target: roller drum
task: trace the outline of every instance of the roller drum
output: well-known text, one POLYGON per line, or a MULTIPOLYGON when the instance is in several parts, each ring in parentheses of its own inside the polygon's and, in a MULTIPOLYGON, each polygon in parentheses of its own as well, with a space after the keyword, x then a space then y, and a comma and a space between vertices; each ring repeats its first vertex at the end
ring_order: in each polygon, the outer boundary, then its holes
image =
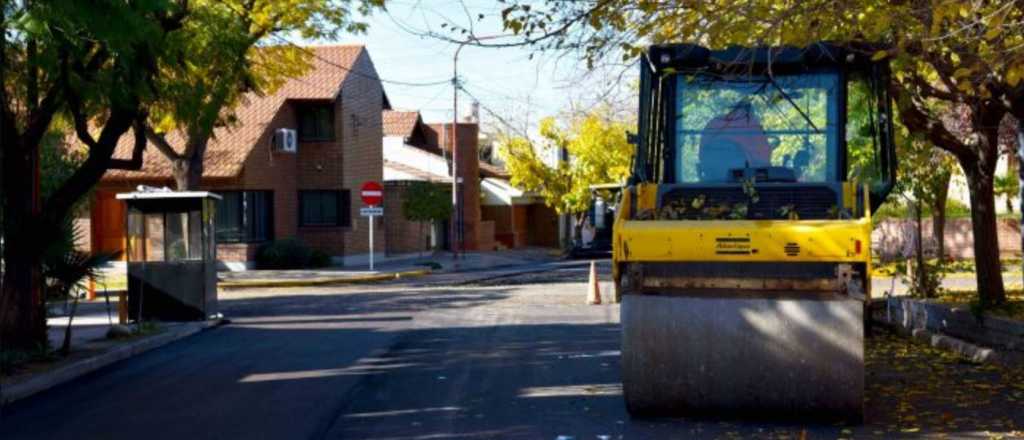
POLYGON ((790 297, 709 296, 626 294, 621 305, 623 386, 627 407, 632 415, 690 415, 709 413, 719 416, 779 415, 799 417, 824 417, 859 421, 863 412, 864 373, 863 354, 863 302, 840 295, 826 295, 812 298, 790 297))

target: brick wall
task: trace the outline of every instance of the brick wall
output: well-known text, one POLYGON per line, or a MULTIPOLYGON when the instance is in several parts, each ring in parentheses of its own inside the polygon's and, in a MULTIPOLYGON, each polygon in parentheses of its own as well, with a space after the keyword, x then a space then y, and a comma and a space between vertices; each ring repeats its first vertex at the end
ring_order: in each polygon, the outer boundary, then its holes
MULTIPOLYGON (((203 187, 212 191, 245 190, 273 191, 273 239, 280 239, 296 237, 297 217, 297 181, 296 170, 299 154, 273 151, 273 132, 279 128, 296 128, 297 122, 293 106, 286 102, 268 124, 267 128, 256 141, 256 146, 244 162, 241 174, 237 180, 219 183, 215 182, 203 182, 203 187)), ((218 246, 218 258, 223 261, 253 261, 257 244, 248 245, 222 244, 218 246)), ((301 142, 298 146, 299 153, 308 146, 301 142)))
POLYGON ((245 262, 254 261, 257 250, 261 244, 231 243, 223 243, 217 245, 217 260, 227 262, 245 262))
POLYGON ((73 221, 73 226, 75 230, 80 231, 76 237, 75 248, 83 252, 91 252, 92 248, 91 223, 91 218, 87 215, 76 217, 73 221))
POLYGON ((479 239, 477 249, 483 251, 489 251, 496 250, 495 229, 495 225, 494 221, 482 220, 479 224, 479 239))
MULTIPOLYGON (((493 234, 485 238, 481 238, 480 224, 481 220, 481 202, 479 162, 478 155, 479 125, 475 123, 460 123, 457 126, 458 158, 458 175, 463 181, 460 191, 462 195, 463 205, 464 245, 466 250, 488 250, 482 248, 480 244, 494 241, 493 234)), ((430 145, 441 146, 450 153, 453 141, 452 136, 451 123, 433 123, 428 125, 426 132, 426 140, 430 145)))
MULTIPOLYGON (((295 235, 313 248, 321 250, 333 256, 342 256, 348 251, 343 234, 352 226, 304 226, 298 224, 299 211, 298 192, 305 190, 349 190, 349 197, 352 198, 352 188, 346 184, 344 164, 347 159, 345 152, 347 127, 344 121, 343 101, 339 99, 334 102, 334 141, 303 142, 299 144, 296 160, 296 190, 294 191, 295 207, 292 211, 295 223, 295 235)), ((357 221, 357 217, 349 217, 352 224, 357 221)))
MULTIPOLYGON (((359 209, 363 206, 358 194, 359 189, 365 181, 383 181, 382 123, 383 91, 379 80, 372 79, 375 68, 367 52, 363 50, 353 65, 352 70, 369 74, 365 75, 349 74, 343 84, 341 94, 341 111, 336 113, 340 116, 341 132, 343 186, 351 190, 350 214, 353 220, 352 226, 341 231, 341 235, 345 248, 345 255, 357 255, 369 253, 367 218, 359 217, 359 209)), ((386 245, 386 237, 380 240, 375 238, 375 251, 384 252, 386 245)), ((376 218, 376 230, 383 230, 380 216, 376 218)))
MULTIPOLYGON (((891 219, 877 223, 872 232, 872 252, 885 259, 908 258, 914 254, 916 227, 914 220, 891 219)), ((948 219, 945 228, 945 243, 946 254, 957 259, 974 259, 973 238, 970 219, 948 219)), ((1021 241, 1018 221, 1011 219, 998 219, 997 224, 1000 253, 1006 257, 1021 255, 1021 241)), ((923 235, 926 251, 930 251, 936 246, 931 227, 931 219, 924 219, 923 224, 923 235)))
POLYGON ((516 232, 513 227, 512 220, 513 207, 506 205, 486 205, 481 207, 482 219, 492 224, 494 241, 502 245, 507 248, 511 248, 515 247, 516 239, 515 240, 516 232))
POLYGON ((430 250, 430 233, 431 225, 406 220, 402 211, 402 205, 405 198, 405 190, 410 182, 400 181, 389 181, 384 184, 385 197, 384 202, 385 214, 383 224, 385 233, 386 255, 396 255, 430 250))

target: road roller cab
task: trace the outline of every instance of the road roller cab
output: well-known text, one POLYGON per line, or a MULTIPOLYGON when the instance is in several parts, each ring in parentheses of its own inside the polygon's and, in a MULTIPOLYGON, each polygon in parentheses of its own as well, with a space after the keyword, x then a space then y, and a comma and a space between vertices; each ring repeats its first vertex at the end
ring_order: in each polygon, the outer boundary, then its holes
POLYGON ((820 43, 805 47, 708 49, 686 44, 652 46, 642 59, 637 153, 630 182, 624 189, 614 228, 613 276, 622 306, 624 395, 632 414, 745 413, 809 416, 820 414, 852 420, 862 416, 864 305, 870 294, 870 216, 892 189, 896 166, 886 63, 872 59, 877 49, 820 43))

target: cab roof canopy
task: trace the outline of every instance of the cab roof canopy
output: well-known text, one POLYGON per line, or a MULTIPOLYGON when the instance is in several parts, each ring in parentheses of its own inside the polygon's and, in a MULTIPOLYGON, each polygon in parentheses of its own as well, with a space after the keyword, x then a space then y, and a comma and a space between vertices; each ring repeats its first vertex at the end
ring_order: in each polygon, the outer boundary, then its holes
POLYGON ((649 48, 647 58, 655 71, 675 70, 692 72, 703 71, 743 74, 764 74, 768 72, 779 73, 812 70, 823 68, 839 68, 843 70, 866 70, 883 63, 873 61, 872 56, 884 47, 871 44, 852 44, 840 45, 824 42, 820 42, 803 47, 784 46, 776 47, 747 47, 733 46, 720 50, 713 50, 696 44, 674 44, 654 45, 649 48))

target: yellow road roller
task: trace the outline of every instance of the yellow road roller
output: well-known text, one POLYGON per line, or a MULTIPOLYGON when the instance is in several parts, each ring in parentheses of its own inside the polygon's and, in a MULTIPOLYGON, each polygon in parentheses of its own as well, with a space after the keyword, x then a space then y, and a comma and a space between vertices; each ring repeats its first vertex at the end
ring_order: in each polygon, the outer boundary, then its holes
POLYGON ((865 304, 870 297, 870 217, 892 189, 896 171, 888 64, 874 58, 877 48, 819 43, 804 47, 734 47, 717 51, 691 44, 655 45, 642 56, 636 158, 616 215, 613 240, 613 277, 621 306, 623 391, 627 408, 633 416, 714 414, 727 416, 766 415, 860 419, 863 413, 865 304))

